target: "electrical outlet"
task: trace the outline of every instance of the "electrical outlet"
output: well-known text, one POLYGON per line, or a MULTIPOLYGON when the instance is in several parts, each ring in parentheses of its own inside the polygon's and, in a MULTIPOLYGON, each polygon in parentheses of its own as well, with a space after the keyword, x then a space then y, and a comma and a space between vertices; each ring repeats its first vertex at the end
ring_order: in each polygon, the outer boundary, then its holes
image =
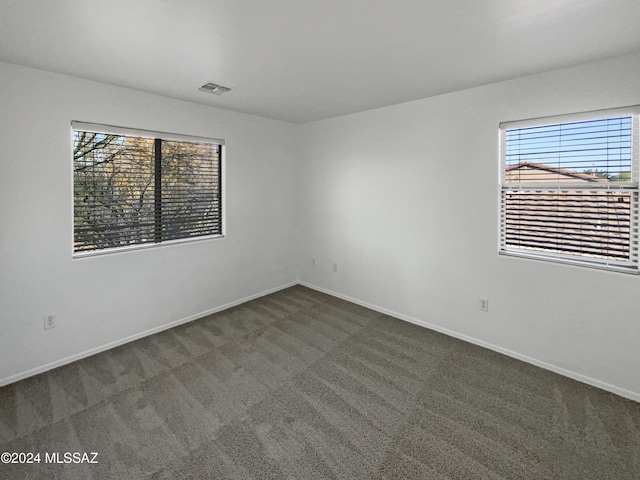
POLYGON ((483 297, 479 298, 479 306, 480 310, 489 312, 489 300, 486 298, 481 298, 483 297))
POLYGON ((55 314, 49 314, 44 316, 44 329, 50 329, 56 327, 57 319, 55 314))
POLYGON ((312 258, 312 264, 315 268, 316 264, 316 259, 314 258, 312 258))
POLYGON ((336 263, 333 263, 332 265, 333 271, 334 273, 338 271, 338 268, 336 263))

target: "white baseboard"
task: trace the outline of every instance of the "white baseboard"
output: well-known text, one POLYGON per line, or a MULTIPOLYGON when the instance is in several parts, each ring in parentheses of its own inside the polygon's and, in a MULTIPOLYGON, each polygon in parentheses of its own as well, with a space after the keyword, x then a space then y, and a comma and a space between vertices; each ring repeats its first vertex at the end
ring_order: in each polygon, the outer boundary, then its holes
POLYGON ((18 381, 47 371, 113 348, 174 327, 233 307, 266 295, 297 285, 299 282, 292 282, 287 284, 260 292, 226 304, 153 328, 85 351, 29 370, 0 379, 0 387, 13 383, 18 381))
POLYGON ((367 302, 306 282, 292 282, 254 294, 232 302, 132 335, 128 337, 99 346, 29 370, 0 379, 0 387, 47 371, 139 339, 227 309, 298 284, 396 318, 468 342, 528 363, 578 381, 610 392, 640 403, 640 394, 563 368, 478 339, 460 333, 374 304, 367 302))
POLYGON ((514 358, 544 369, 615 394, 635 401, 640 403, 640 393, 633 392, 563 368, 478 339, 400 313, 354 298, 305 282, 299 282, 299 284, 318 291, 362 306, 370 309, 444 334, 514 358))

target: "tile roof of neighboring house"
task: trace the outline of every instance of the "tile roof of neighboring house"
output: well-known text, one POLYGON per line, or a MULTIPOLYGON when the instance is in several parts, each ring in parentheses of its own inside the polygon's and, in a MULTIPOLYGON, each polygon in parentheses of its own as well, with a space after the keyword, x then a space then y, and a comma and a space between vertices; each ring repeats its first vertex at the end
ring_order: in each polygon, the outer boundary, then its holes
POLYGON ((578 172, 577 171, 561 168, 552 167, 546 164, 530 162, 522 162, 509 166, 506 170, 507 172, 511 172, 524 168, 546 171, 553 173, 591 182, 608 182, 608 179, 591 174, 578 172))

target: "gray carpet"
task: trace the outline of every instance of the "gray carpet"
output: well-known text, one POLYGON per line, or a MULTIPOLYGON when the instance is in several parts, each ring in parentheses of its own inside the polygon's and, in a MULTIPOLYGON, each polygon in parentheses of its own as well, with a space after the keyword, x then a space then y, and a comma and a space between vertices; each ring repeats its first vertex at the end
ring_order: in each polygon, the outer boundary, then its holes
POLYGON ((0 465, 0 478, 141 479, 423 479, 625 479, 640 478, 640 404, 509 358, 314 291, 296 286, 205 318, 114 349, 0 389, 0 452, 41 452, 41 464, 0 465), (45 464, 44 452, 98 452, 98 464, 45 464))

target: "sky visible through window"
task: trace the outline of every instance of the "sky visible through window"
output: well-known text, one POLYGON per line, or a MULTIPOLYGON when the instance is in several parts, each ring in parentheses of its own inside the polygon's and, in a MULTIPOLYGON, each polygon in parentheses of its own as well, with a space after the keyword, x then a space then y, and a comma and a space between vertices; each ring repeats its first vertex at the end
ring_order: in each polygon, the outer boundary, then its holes
POLYGON ((524 163, 532 163, 582 173, 592 174, 610 181, 630 181, 631 163, 631 133, 632 121, 631 116, 617 117, 507 130, 505 134, 505 153, 506 167, 524 163))

